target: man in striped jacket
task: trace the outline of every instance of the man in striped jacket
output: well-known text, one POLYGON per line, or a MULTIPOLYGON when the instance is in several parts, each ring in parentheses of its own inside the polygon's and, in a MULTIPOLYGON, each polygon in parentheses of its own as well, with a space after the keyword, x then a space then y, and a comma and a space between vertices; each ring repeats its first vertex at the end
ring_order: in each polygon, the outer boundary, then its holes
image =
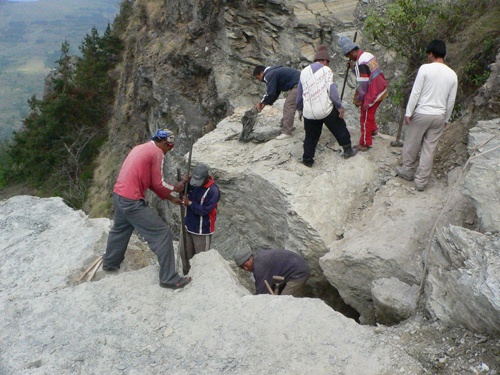
POLYGON ((353 69, 356 75, 357 87, 354 100, 354 104, 361 108, 360 124, 361 134, 359 145, 355 146, 359 151, 367 151, 372 145, 372 135, 376 135, 378 131, 375 119, 375 113, 382 100, 387 96, 387 82, 382 72, 374 55, 362 50, 346 36, 339 39, 339 45, 342 49, 342 54, 354 62, 353 69))
POLYGON ((218 202, 220 198, 220 192, 212 177, 209 174, 208 168, 204 165, 198 165, 193 171, 189 184, 189 191, 183 202, 187 209, 185 220, 186 236, 185 252, 180 251, 184 270, 188 271, 185 255, 190 259, 196 254, 210 250, 212 235, 215 230, 216 213, 218 202))

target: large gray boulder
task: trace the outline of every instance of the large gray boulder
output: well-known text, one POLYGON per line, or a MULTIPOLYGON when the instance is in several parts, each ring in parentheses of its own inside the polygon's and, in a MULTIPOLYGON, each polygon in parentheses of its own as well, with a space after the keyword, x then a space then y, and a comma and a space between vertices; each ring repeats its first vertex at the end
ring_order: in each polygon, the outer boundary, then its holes
MULTIPOLYGON (((313 271, 313 279, 324 278, 317 260, 327 252, 329 245, 342 235, 345 222, 365 192, 380 175, 376 164, 363 154, 347 160, 342 158, 341 149, 326 128, 320 140, 313 168, 308 168, 300 162, 303 152, 304 131, 302 122, 295 121, 296 130, 293 137, 285 140, 272 140, 259 144, 238 142, 236 136, 242 131, 241 116, 245 109, 240 109, 233 115, 220 122, 215 130, 198 140, 193 149, 193 162, 207 164, 222 193, 220 205, 221 217, 230 218, 231 225, 240 235, 241 242, 228 244, 228 252, 246 243, 254 250, 265 248, 284 248, 300 253, 309 263, 313 271)), ((260 128, 274 127, 278 129, 281 110, 273 106, 265 109, 258 117, 254 132, 259 132, 260 128)), ((352 139, 356 139, 359 133, 354 132, 352 139)))
POLYGON ((433 316, 452 326, 462 326, 474 332, 484 332, 498 335, 500 328, 500 237, 496 235, 486 235, 460 227, 451 226, 438 230, 437 240, 433 245, 428 262, 429 274, 426 281, 427 308, 433 316))
POLYGON ((471 156, 486 153, 471 160, 471 167, 465 178, 463 193, 472 199, 479 221, 479 230, 485 233, 454 226, 444 226, 439 230, 432 247, 428 261, 429 275, 426 282, 427 307, 431 314, 449 325, 460 325, 474 331, 498 334, 500 329, 500 242, 498 233, 500 229, 500 190, 498 182, 500 178, 500 149, 485 153, 500 145, 500 119, 478 122, 477 126, 470 130, 469 145, 471 156))
MULTIPOLYGON (((498 233, 500 229, 500 148, 482 156, 471 160, 471 167, 464 182, 464 194, 472 198, 477 211, 477 215, 479 219, 481 230, 487 232, 498 233)), ((471 129, 469 135, 469 149, 474 150, 479 147, 475 154, 483 153, 500 146, 500 119, 478 122, 477 126, 471 129)))
POLYGON ((108 222, 90 220, 81 212, 70 209, 59 199, 42 199, 30 197, 16 197, 0 203, 0 270, 2 275, 0 293, 0 373, 7 374, 210 374, 233 373, 282 374, 423 374, 422 366, 404 352, 404 348, 392 345, 393 337, 375 333, 372 327, 362 326, 334 311, 318 299, 301 299, 266 295, 254 296, 240 286, 229 264, 214 250, 195 256, 192 261, 193 282, 184 289, 176 291, 159 288, 158 283, 158 265, 150 265, 138 270, 129 269, 109 274, 99 271, 95 282, 76 283, 75 279, 87 265, 87 259, 103 252, 108 222))
POLYGON ((7 308, 9 299, 36 297, 56 290, 65 288, 68 284, 77 279, 76 272, 85 265, 89 266, 95 258, 93 246, 98 245, 102 248, 107 236, 110 223, 109 219, 90 219, 81 211, 76 211, 64 204, 61 198, 42 199, 28 196, 17 196, 5 201, 0 202, 0 270, 2 275, 0 279, 1 299, 1 306, 7 308))
POLYGON ((372 296, 374 303, 377 322, 389 325, 393 325, 411 317, 416 312, 416 302, 419 291, 419 288, 416 284, 411 286, 393 277, 389 278, 377 279, 372 282, 372 296))
POLYGON ((419 284, 422 277, 422 253, 426 244, 426 239, 444 203, 446 186, 436 182, 423 193, 416 191, 412 183, 399 179, 391 179, 378 191, 371 206, 366 208, 363 213, 347 227, 343 239, 332 244, 328 253, 320 259, 320 264, 327 278, 338 290, 344 301, 356 309, 361 315, 361 322, 372 324, 376 321, 372 292, 372 282, 378 279, 393 277, 409 285, 419 284))

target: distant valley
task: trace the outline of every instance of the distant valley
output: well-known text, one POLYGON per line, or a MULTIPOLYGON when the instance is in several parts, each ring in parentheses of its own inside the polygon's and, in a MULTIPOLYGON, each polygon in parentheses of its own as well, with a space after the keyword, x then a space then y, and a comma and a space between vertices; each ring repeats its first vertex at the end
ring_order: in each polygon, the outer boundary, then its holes
POLYGON ((71 46, 71 54, 79 54, 78 48, 84 36, 95 25, 101 33, 113 19, 119 8, 119 0, 26 0, 20 1, 0 0, 0 140, 10 139, 13 131, 18 130, 22 124, 22 118, 28 114, 27 100, 34 94, 40 97, 43 90, 44 77, 55 65, 55 61, 59 58, 61 45, 64 40, 68 40, 71 46))

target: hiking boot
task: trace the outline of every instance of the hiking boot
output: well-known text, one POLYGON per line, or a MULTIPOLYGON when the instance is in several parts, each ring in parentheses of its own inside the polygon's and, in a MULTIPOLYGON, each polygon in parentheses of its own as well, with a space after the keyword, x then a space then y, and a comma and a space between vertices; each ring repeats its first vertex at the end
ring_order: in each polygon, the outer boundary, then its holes
POLYGON ((163 288, 175 289, 179 289, 183 288, 189 284, 192 280, 193 279, 189 276, 188 276, 181 278, 179 282, 175 284, 165 284, 160 282, 160 284, 159 285, 163 288))
POLYGON ((372 136, 377 136, 378 134, 378 130, 372 132, 372 136))
POLYGON ((425 190, 425 186, 422 186, 416 185, 416 190, 419 191, 423 191, 425 190))
POLYGON ((111 266, 105 265, 103 262, 102 267, 102 268, 105 272, 106 271, 110 272, 117 271, 120 269, 120 265, 116 266, 111 266))
POLYGON ((283 133, 279 135, 276 138, 276 140, 282 140, 290 138, 294 137, 293 136, 288 134, 283 133))
POLYGON ((356 155, 358 151, 356 148, 351 148, 351 145, 345 145, 347 146, 343 146, 344 151, 343 155, 344 159, 347 159, 356 155))
POLYGON ((304 165, 310 168, 313 166, 314 162, 314 160, 312 159, 303 159, 302 162, 304 165))
POLYGON ((359 145, 361 144, 354 146, 353 148, 358 150, 359 151, 365 152, 369 150, 372 147, 370 146, 359 145))
POLYGON ((397 175, 406 180, 411 181, 414 179, 414 176, 412 175, 408 172, 401 166, 396 166, 395 169, 397 175))

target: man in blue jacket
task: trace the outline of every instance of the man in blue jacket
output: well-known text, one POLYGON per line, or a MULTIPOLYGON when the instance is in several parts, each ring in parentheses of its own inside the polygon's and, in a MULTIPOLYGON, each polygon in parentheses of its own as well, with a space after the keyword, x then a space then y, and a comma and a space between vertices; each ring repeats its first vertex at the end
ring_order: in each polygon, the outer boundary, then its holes
POLYGON ((253 76, 261 82, 265 82, 267 86, 267 92, 262 99, 256 106, 259 113, 267 105, 272 105, 278 98, 282 91, 289 91, 283 107, 283 117, 280 125, 282 129, 282 133, 276 139, 281 140, 292 137, 291 133, 293 128, 295 112, 295 104, 297 93, 297 87, 300 77, 300 71, 291 68, 279 66, 266 67, 258 65, 253 72, 253 76))
POLYGON ((215 230, 215 225, 217 205, 220 198, 220 192, 212 177, 209 174, 208 168, 204 165, 200 165, 195 167, 189 182, 189 186, 188 195, 184 197, 183 203, 187 209, 185 220, 186 234, 186 238, 185 251, 181 253, 184 271, 187 271, 187 262, 185 258, 186 254, 190 260, 196 254, 210 249, 212 235, 215 230))

